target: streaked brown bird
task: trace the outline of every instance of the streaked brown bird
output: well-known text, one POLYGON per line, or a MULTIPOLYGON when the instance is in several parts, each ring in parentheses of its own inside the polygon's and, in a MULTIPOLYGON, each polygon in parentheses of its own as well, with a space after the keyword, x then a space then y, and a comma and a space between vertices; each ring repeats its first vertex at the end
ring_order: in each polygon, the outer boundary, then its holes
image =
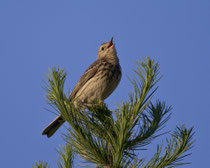
MULTIPOLYGON (((113 38, 108 42, 104 43, 100 46, 98 51, 97 60, 89 66, 89 67, 81 77, 80 79, 71 93, 68 99, 69 101, 73 101, 75 106, 80 107, 86 107, 90 106, 93 102, 98 101, 102 101, 104 100, 115 90, 119 83, 121 78, 122 72, 121 74, 121 69, 115 46, 113 42, 113 38)), ((59 115, 44 129, 42 133, 43 135, 47 135, 48 138, 52 136, 65 121, 62 117, 63 116, 59 115)))

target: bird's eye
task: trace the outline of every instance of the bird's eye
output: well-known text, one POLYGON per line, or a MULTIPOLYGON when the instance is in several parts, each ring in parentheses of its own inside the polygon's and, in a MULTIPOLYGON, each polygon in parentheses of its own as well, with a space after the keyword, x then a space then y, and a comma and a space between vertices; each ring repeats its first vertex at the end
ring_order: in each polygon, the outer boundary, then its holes
POLYGON ((101 49, 103 52, 104 48, 104 47, 102 47, 101 49))

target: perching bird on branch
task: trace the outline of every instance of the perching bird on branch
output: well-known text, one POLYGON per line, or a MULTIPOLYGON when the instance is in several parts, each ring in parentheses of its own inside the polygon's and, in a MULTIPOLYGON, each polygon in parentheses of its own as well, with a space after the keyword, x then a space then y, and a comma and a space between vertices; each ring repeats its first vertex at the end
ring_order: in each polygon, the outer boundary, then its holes
MULTIPOLYGON (((113 42, 113 38, 108 42, 104 43, 100 46, 98 51, 97 60, 89 66, 89 67, 81 77, 71 93, 68 99, 69 101, 73 101, 75 106, 80 107, 87 107, 89 106, 96 101, 102 101, 104 100, 115 90, 119 83, 121 78, 121 69, 117 55, 117 54, 114 43, 113 42)), ((52 136, 57 130, 65 121, 63 119, 61 115, 59 115, 44 129, 42 133, 43 135, 47 135, 48 138, 52 136)))

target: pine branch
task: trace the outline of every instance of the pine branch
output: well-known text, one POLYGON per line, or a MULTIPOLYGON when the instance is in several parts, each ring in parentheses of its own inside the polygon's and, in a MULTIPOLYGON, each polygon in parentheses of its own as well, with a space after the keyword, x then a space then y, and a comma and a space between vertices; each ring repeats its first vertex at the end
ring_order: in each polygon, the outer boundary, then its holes
POLYGON ((45 89, 47 93, 46 97, 49 105, 56 111, 59 113, 63 112, 61 111, 66 111, 65 106, 66 100, 67 100, 66 96, 63 91, 64 88, 64 84, 65 80, 67 74, 65 73, 63 69, 60 70, 58 66, 57 70, 55 67, 52 67, 52 70, 49 70, 50 74, 45 76, 47 76, 47 82, 46 80, 45 85, 44 89, 45 89))
POLYGON ((136 150, 144 146, 149 144, 155 138, 159 136, 160 135, 154 135, 154 133, 161 129, 164 124, 170 119, 170 113, 164 120, 163 118, 170 112, 171 108, 172 107, 166 107, 164 102, 157 101, 155 105, 152 105, 154 104, 150 102, 149 107, 148 105, 147 112, 149 113, 143 113, 141 119, 141 120, 139 123, 139 131, 135 134, 132 136, 134 137, 127 141, 127 148, 130 150, 136 150))
POLYGON ((171 167, 169 168, 175 167, 186 164, 191 164, 189 163, 180 162, 186 157, 192 154, 189 153, 185 154, 187 151, 191 149, 194 142, 192 139, 193 135, 194 135, 193 128, 187 129, 183 126, 181 127, 177 127, 173 134, 172 133, 172 138, 169 140, 167 140, 167 145, 165 149, 164 153, 161 157, 160 155, 162 151, 163 145, 163 144, 159 147, 158 148, 156 153, 152 159, 144 166, 141 167, 148 168, 158 168, 171 167))
MULTIPOLYGON (((153 62, 155 61, 148 58, 142 62, 137 62, 137 69, 135 72, 139 78, 139 80, 134 77, 131 81, 134 87, 134 96, 130 96, 130 102, 122 103, 121 106, 118 106, 118 112, 115 113, 117 118, 114 127, 113 125, 114 134, 109 134, 113 137, 110 137, 112 144, 112 153, 115 164, 114 166, 116 167, 120 166, 123 161, 125 157, 129 156, 131 158, 135 158, 134 150, 136 150, 136 147, 146 145, 152 140, 152 136, 155 132, 164 122, 160 123, 163 117, 170 109, 168 108, 164 111, 165 106, 164 106, 160 102, 157 110, 152 109, 151 115, 148 116, 144 113, 144 117, 148 119, 143 121, 147 124, 142 128, 140 128, 140 121, 143 114, 145 110, 148 106, 153 95, 157 89, 157 88, 150 92, 150 91, 155 85, 158 81, 157 77, 159 68, 159 64, 153 62), (139 133, 135 133, 137 128, 140 129, 139 133), (150 117, 154 120, 149 119, 150 117), (150 127, 147 126, 150 125, 150 127)), ((151 108, 154 107, 151 103, 151 108)), ((167 121, 169 117, 168 118, 163 121, 167 121)))
POLYGON ((57 163, 58 167, 61 168, 73 168, 74 166, 73 167, 74 161, 74 153, 71 145, 67 145, 66 143, 66 145, 62 147, 63 148, 57 150, 59 154, 59 159, 57 163))
POLYGON ((49 168, 48 163, 46 162, 41 161, 37 162, 36 160, 35 164, 36 165, 32 167, 35 168, 49 168))

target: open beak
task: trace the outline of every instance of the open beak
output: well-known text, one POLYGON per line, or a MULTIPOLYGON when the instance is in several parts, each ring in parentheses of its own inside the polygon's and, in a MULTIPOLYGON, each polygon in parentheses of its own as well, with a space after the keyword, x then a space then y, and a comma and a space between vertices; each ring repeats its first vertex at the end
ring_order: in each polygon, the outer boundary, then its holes
POLYGON ((113 44, 113 37, 112 37, 107 48, 110 48, 113 44))

